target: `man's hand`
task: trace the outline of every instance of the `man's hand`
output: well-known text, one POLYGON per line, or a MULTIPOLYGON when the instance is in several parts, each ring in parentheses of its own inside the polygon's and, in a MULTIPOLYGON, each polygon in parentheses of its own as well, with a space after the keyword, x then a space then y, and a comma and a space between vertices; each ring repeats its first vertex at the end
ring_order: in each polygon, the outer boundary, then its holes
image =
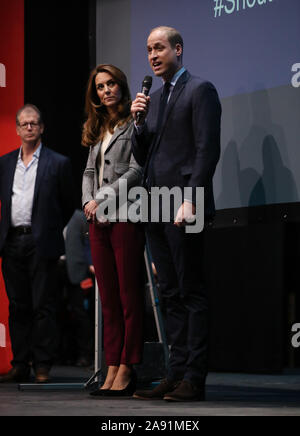
POLYGON ((142 125, 145 121, 145 119, 148 113, 150 101, 150 96, 146 96, 142 93, 138 93, 135 100, 132 103, 131 107, 131 111, 133 118, 137 125, 142 125), (140 118, 138 123, 137 121, 137 113, 140 112, 142 116, 140 118))
POLYGON ((97 202, 93 200, 91 201, 85 205, 84 210, 85 215, 87 220, 90 222, 94 222, 96 218, 96 210, 98 206, 97 202))
POLYGON ((184 226, 187 222, 189 224, 195 220, 196 209, 194 204, 187 201, 183 201, 185 202, 179 207, 174 223, 175 226, 180 227, 184 226))

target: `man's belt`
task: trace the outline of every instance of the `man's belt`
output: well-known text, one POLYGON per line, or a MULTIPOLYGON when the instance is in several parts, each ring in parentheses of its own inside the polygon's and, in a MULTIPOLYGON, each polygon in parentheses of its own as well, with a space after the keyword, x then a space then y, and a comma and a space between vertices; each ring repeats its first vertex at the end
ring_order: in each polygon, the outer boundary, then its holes
POLYGON ((16 227, 11 227, 9 231, 13 234, 20 235, 31 234, 32 232, 32 228, 29 226, 18 226, 16 227))

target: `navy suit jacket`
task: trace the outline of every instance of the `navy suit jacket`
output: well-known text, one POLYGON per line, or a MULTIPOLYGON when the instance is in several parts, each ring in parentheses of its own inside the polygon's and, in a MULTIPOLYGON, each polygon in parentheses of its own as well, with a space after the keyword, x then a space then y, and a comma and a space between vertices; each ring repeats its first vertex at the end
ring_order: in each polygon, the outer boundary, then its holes
POLYGON ((171 188, 175 186, 184 187, 193 187, 192 202, 196 202, 195 187, 205 187, 205 216, 208 218, 214 215, 215 210, 212 181, 215 170, 220 154, 220 134, 221 106, 216 89, 211 83, 193 76, 186 70, 178 80, 167 105, 160 133, 157 134, 156 127, 162 88, 151 95, 151 101, 145 127, 142 134, 133 133, 132 142, 133 154, 139 165, 144 166, 144 180, 146 179, 150 157, 154 153, 153 167, 155 180, 155 185, 160 187, 165 186, 171 188))
MULTIPOLYGON (((74 210, 74 186, 72 182, 71 165, 69 159, 43 146, 42 147, 38 164, 35 186, 32 214, 32 231, 35 242, 38 255, 41 257, 50 259, 59 257, 64 251, 64 239, 62 233, 74 210)), ((1 209, 0 232, 0 253, 1 255, 9 229, 11 225, 11 201, 14 177, 16 167, 19 153, 19 148, 1 157, 0 158, 0 193, 1 209)))

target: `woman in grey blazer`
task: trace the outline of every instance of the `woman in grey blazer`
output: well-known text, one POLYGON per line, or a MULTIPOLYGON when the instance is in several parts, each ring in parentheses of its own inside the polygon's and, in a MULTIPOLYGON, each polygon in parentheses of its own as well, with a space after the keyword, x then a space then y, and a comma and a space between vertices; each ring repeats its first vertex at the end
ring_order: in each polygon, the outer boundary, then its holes
POLYGON ((143 341, 142 325, 143 307, 142 288, 141 284, 144 241, 144 236, 140 225, 129 222, 111 222, 101 214, 101 203, 106 200, 105 194, 109 189, 118 199, 119 189, 119 181, 126 179, 128 189, 140 184, 142 173, 131 152, 131 138, 133 127, 130 111, 131 99, 126 77, 122 71, 111 65, 99 65, 91 72, 86 93, 86 106, 87 120, 83 127, 82 144, 89 147, 89 155, 83 178, 83 206, 86 217, 90 223, 89 229, 92 257, 101 298, 104 327, 104 344, 105 356, 108 368, 106 379, 102 387, 91 393, 94 396, 117 396, 130 395, 135 391, 136 379, 132 366, 139 363, 142 357, 143 341))

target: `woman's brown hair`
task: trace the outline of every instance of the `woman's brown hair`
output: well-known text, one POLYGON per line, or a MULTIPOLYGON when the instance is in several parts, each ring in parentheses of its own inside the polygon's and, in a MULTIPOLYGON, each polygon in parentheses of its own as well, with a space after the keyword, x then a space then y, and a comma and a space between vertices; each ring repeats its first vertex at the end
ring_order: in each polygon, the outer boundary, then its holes
POLYGON ((85 101, 85 111, 87 118, 86 122, 84 123, 82 135, 82 145, 87 147, 92 146, 102 140, 106 131, 109 130, 112 134, 114 128, 117 124, 122 125, 128 122, 132 118, 130 110, 131 104, 131 99, 130 92, 126 76, 122 71, 113 65, 105 64, 100 64, 91 72, 87 86, 85 101), (111 119, 109 116, 105 106, 101 105, 97 92, 95 83, 95 79, 98 73, 103 72, 110 74, 120 87, 121 91, 121 100, 118 106, 116 118, 111 119))

